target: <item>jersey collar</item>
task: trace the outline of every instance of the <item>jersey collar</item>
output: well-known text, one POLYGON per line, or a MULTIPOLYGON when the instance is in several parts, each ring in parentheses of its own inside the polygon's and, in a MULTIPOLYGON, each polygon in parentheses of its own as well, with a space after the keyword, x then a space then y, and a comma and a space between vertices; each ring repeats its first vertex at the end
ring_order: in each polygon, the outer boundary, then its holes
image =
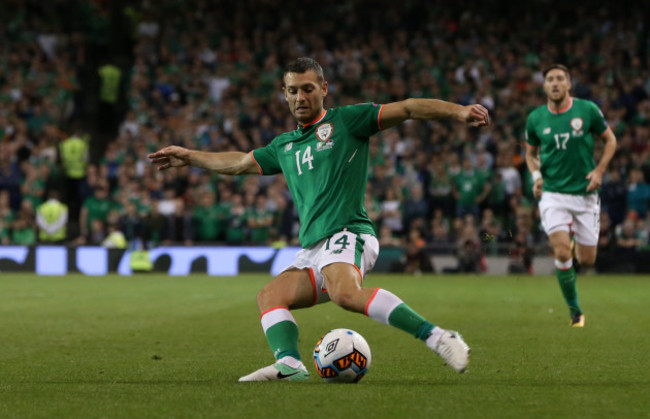
POLYGON ((553 110, 547 102, 547 108, 551 114, 559 114, 567 112, 570 108, 571 109, 573 103, 573 99, 570 95, 569 97, 569 101, 568 105, 564 108, 557 110, 558 111, 553 110))
POLYGON ((323 110, 323 111, 319 117, 318 117, 314 120, 306 124, 302 125, 298 124, 297 128, 302 129, 304 129, 311 125, 315 124, 323 120, 327 112, 327 110, 323 110))

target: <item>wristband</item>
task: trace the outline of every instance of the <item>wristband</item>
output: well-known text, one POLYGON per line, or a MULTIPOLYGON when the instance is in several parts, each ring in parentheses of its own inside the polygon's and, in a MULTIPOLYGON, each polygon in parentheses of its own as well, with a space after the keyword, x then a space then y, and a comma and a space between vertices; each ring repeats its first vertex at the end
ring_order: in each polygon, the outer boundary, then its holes
POLYGON ((534 183, 538 181, 536 180, 542 179, 542 175, 540 171, 538 170, 536 170, 532 172, 532 178, 534 183))

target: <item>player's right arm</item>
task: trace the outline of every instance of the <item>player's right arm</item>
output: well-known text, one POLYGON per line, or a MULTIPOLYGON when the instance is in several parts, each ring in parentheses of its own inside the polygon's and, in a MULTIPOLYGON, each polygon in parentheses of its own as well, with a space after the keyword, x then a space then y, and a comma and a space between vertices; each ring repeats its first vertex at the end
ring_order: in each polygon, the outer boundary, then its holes
POLYGON ((526 164, 533 178, 533 195, 537 198, 541 197, 543 184, 543 179, 540 171, 541 165, 541 161, 539 156, 540 150, 540 142, 535 132, 533 123, 529 115, 526 125, 526 164))
POLYGON ((148 157, 151 161, 160 171, 168 169, 172 167, 183 167, 189 165, 213 171, 220 174, 231 175, 254 174, 260 174, 260 170, 250 154, 252 153, 234 152, 208 152, 192 150, 177 146, 168 146, 156 152, 149 154, 148 157))
POLYGON ((529 170, 533 177, 534 184, 533 185, 533 193, 536 198, 541 197, 543 184, 543 178, 541 177, 540 166, 541 166, 539 156, 539 146, 532 146, 528 143, 526 146, 526 160, 527 166, 529 170))
POLYGON ((489 119, 488 110, 479 104, 464 106, 454 103, 436 99, 412 98, 403 101, 390 103, 384 105, 381 113, 381 126, 383 130, 400 124, 410 119, 419 120, 454 120, 466 123, 473 126, 484 126, 489 124, 489 119))

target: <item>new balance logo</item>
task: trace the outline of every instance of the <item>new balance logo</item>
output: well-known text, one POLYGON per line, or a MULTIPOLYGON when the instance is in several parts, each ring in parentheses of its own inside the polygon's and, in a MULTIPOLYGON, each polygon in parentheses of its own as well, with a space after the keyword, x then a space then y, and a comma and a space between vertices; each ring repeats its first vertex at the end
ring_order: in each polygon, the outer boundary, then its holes
POLYGON ((334 250, 330 253, 333 254, 340 254, 342 253, 344 249, 336 249, 338 250, 334 250))

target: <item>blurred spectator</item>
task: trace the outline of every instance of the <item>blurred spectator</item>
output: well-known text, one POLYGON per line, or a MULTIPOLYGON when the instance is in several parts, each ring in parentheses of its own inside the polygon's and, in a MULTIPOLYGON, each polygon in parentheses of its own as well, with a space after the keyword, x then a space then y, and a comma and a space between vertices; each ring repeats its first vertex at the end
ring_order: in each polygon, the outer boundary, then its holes
POLYGON ((8 231, 10 231, 13 222, 15 218, 15 211, 11 208, 10 203, 10 193, 6 190, 0 190, 0 218, 3 222, 3 227, 8 231))
POLYGON ((25 213, 21 212, 13 223, 11 235, 11 244, 28 246, 36 243, 36 235, 33 215, 29 213, 25 213))
POLYGON ((634 168, 630 172, 629 182, 627 190, 627 199, 628 209, 636 212, 639 218, 645 219, 648 209, 648 203, 650 199, 650 186, 644 181, 643 172, 639 169, 634 168))
MULTIPOLYGON (((69 207, 70 219, 74 224, 75 228, 80 219, 80 211, 82 203, 81 198, 81 189, 86 177, 86 169, 89 157, 89 148, 88 138, 78 133, 64 139, 59 145, 59 154, 65 182, 64 187, 65 194, 63 202, 69 207)), ((81 227, 82 235, 84 230, 81 227)))
POLYGON ((165 216, 159 212, 159 201, 154 199, 151 206, 151 210, 147 215, 144 221, 145 225, 145 237, 144 244, 145 248, 154 247, 162 243, 162 241, 166 238, 165 234, 167 226, 167 221, 165 216))
POLYGON ((191 246, 193 242, 192 215, 190 211, 186 209, 185 203, 182 198, 176 198, 174 208, 174 213, 170 214, 166 216, 166 227, 164 231, 163 242, 164 245, 178 244, 182 244, 186 246, 191 246))
POLYGON ((478 218, 479 212, 479 204, 488 196, 490 189, 490 185, 473 167, 470 159, 467 156, 463 161, 462 171, 455 177, 453 185, 453 192, 454 196, 457 201, 456 208, 456 216, 461 217, 468 213, 478 218))
POLYGON ((122 73, 120 68, 104 59, 103 65, 98 68, 98 73, 101 79, 100 89, 98 97, 99 101, 98 118, 98 126, 102 132, 113 136, 117 128, 119 115, 117 105, 120 98, 120 92, 122 73))
POLYGON ((396 237, 392 231, 389 226, 385 224, 381 226, 379 233, 379 241, 380 247, 394 247, 401 246, 402 242, 396 237))
POLYGON ((61 243, 65 241, 67 237, 68 217, 68 207, 60 201, 60 193, 56 190, 51 190, 48 195, 48 200, 37 208, 37 212, 36 221, 38 226, 39 232, 38 238, 41 243, 61 243))
POLYGON ((125 205, 122 215, 121 214, 117 225, 120 231, 122 232, 127 243, 142 242, 145 236, 145 227, 143 219, 139 213, 136 205, 132 202, 128 201, 125 205))
POLYGON ((400 235, 403 230, 402 200, 395 187, 388 187, 385 192, 385 197, 381 204, 381 213, 382 227, 387 226, 394 235, 400 235))
POLYGON ((127 249, 127 241, 125 236, 119 228, 119 225, 115 223, 108 223, 107 235, 101 243, 101 246, 112 249, 127 249))
POLYGON ((403 224, 405 229, 410 230, 412 225, 417 223, 425 225, 428 217, 429 210, 427 201, 424 198, 422 183, 417 183, 410 188, 410 194, 404 203, 403 218, 403 224))
MULTIPOLYGON (((98 228, 97 224, 93 232, 93 223, 96 219, 102 222, 101 228, 103 231, 105 219, 107 220, 109 213, 113 208, 113 203, 108 196, 108 188, 106 184, 102 184, 97 186, 94 192, 94 196, 89 197, 85 200, 81 209, 80 222, 80 229, 82 241, 83 243, 83 238, 87 238, 90 234, 94 240, 98 239, 98 228)), ((102 238, 96 243, 101 243, 102 238)))
POLYGON ((226 216, 226 223, 227 227, 226 232, 226 239, 229 243, 238 244, 242 244, 246 239, 246 208, 244 207, 242 195, 235 193, 232 198, 232 204, 226 216))
POLYGON ((269 243, 270 230, 273 220, 273 212, 268 209, 267 204, 267 196, 261 193, 256 196, 254 207, 248 211, 247 218, 247 224, 250 231, 250 242, 259 245, 264 245, 269 243))
POLYGON ((483 212, 479 233, 479 237, 490 255, 495 255, 498 250, 497 245, 499 240, 501 239, 502 231, 500 222, 495 218, 494 213, 490 208, 486 208, 483 212))
POLYGON ((452 179, 449 177, 448 172, 442 162, 437 162, 432 165, 431 181, 429 185, 430 209, 439 208, 441 209, 444 215, 450 217, 454 215, 454 199, 452 193, 452 179))
POLYGON ((80 245, 98 246, 101 245, 107 235, 104 220, 97 218, 91 219, 90 227, 87 233, 77 239, 77 244, 80 245))
POLYGON ((609 218, 614 225, 620 224, 624 218, 627 206, 627 186, 621 177, 620 170, 616 168, 613 168, 608 171, 606 178, 604 180, 601 191, 602 209, 608 214, 609 218))
POLYGON ((416 228, 412 228, 409 232, 406 242, 405 259, 406 259, 405 264, 404 273, 419 274, 423 272, 432 272, 433 268, 427 252, 425 248, 426 243, 421 234, 420 230, 416 228))
POLYGON ((434 215, 430 224, 430 234, 427 240, 428 244, 436 250, 439 251, 447 248, 453 241, 450 232, 450 228, 449 221, 444 216, 442 208, 438 208, 434 211, 434 215))
POLYGON ((200 196, 200 201, 194 210, 193 219, 194 230, 196 233, 195 240, 202 242, 214 242, 221 238, 225 230, 224 225, 225 213, 216 205, 214 193, 209 192, 200 196))
POLYGON ((614 229, 612 225, 611 218, 608 212, 601 212, 600 219, 600 223, 598 243, 598 251, 599 257, 609 254, 613 250, 616 245, 616 239, 614 229))
POLYGON ((616 237, 616 246, 619 251, 623 251, 630 252, 638 250, 642 246, 644 245, 642 231, 636 230, 637 213, 631 212, 621 225, 617 226, 615 233, 616 237))
POLYGON ((533 274, 533 250, 528 244, 524 233, 518 233, 514 240, 513 245, 510 251, 510 259, 508 269, 508 273, 524 273, 533 274))
POLYGON ((444 268, 443 272, 448 273, 480 273, 482 270, 481 262, 482 258, 481 250, 477 243, 471 240, 465 240, 460 242, 456 250, 456 253, 458 264, 456 268, 444 268))

